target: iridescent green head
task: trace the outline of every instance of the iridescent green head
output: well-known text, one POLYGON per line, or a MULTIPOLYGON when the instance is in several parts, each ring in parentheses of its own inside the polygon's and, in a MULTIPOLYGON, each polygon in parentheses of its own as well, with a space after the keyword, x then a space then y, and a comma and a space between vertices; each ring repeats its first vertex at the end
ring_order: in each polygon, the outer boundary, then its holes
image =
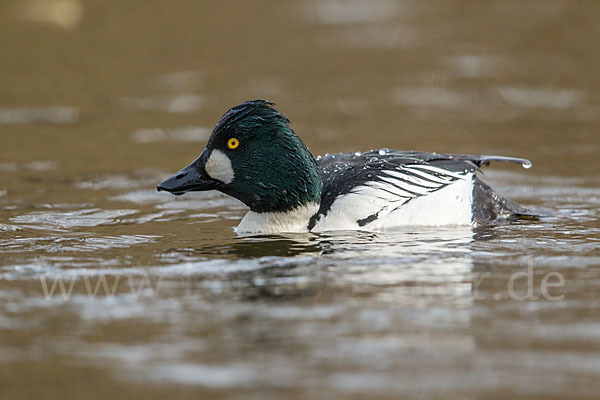
POLYGON ((219 121, 214 129, 202 154, 190 165, 158 185, 158 190, 165 190, 178 195, 190 191, 217 190, 237 198, 256 212, 276 212, 289 211, 310 202, 319 203, 321 195, 322 183, 316 163, 309 150, 289 126, 290 121, 271 106, 275 104, 264 100, 255 100, 243 103, 229 110, 219 121))

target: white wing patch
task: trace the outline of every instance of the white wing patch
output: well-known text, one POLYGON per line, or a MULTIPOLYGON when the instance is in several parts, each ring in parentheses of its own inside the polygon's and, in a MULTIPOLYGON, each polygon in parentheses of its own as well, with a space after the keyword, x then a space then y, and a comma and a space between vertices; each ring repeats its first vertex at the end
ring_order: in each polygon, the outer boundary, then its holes
POLYGON ((343 230, 384 230, 404 226, 472 225, 472 211, 473 171, 467 171, 463 173, 454 172, 428 165, 415 164, 417 165, 403 165, 394 170, 380 171, 377 179, 355 188, 350 192, 336 199, 327 214, 316 223, 312 231, 343 230))

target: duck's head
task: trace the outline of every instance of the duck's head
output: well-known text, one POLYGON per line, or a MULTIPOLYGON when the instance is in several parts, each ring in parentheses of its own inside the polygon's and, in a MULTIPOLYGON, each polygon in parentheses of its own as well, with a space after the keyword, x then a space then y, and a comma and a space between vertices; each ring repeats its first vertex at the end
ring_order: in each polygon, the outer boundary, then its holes
POLYGON ((321 193, 322 183, 315 160, 305 145, 289 126, 289 120, 271 106, 275 104, 261 99, 246 102, 230 109, 219 121, 213 131, 204 150, 194 162, 158 185, 157 189, 180 195, 189 191, 217 190, 236 198, 256 212, 283 212, 292 210, 310 202, 319 204, 321 193))

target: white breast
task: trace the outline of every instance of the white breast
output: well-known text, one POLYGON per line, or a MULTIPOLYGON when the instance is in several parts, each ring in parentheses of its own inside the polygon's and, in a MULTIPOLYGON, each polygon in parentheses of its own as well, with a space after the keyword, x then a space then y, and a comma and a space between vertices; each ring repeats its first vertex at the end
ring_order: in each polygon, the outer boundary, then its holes
POLYGON ((260 213, 249 211, 244 217, 240 223, 235 229, 236 233, 271 233, 294 232, 307 232, 310 218, 317 213, 319 206, 314 203, 308 203, 307 205, 299 207, 294 210, 286 212, 266 212, 260 213))

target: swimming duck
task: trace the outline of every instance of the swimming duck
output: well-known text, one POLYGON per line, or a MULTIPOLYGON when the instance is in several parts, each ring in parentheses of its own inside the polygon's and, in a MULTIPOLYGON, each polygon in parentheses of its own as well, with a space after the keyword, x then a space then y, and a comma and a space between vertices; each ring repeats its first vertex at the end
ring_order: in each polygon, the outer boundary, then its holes
POLYGON ((525 159, 512 157, 441 154, 411 151, 396 151, 385 149, 364 152, 329 154, 315 159, 307 147, 290 127, 290 121, 273 107, 274 103, 263 100, 254 100, 237 105, 225 113, 215 127, 204 150, 195 161, 158 185, 156 189, 179 195, 192 191, 217 190, 240 200, 250 209, 235 230, 239 233, 311 232, 342 230, 361 230, 376 231, 405 226, 478 225, 532 215, 530 210, 500 196, 477 177, 479 168, 493 161, 519 163, 527 169, 532 163, 525 159))

